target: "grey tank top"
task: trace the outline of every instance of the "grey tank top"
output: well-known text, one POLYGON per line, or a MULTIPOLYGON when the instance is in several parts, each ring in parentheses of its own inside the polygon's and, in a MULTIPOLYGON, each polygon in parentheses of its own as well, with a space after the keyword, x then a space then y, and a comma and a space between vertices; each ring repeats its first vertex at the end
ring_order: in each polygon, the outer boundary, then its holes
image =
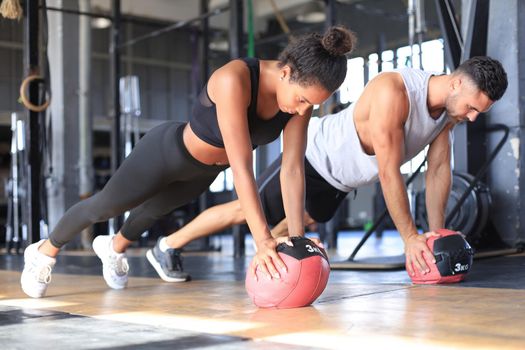
MULTIPOLYGON (((308 127, 308 140, 306 152, 306 157, 315 170, 331 185, 341 191, 349 192, 358 187, 375 182, 378 177, 378 167, 376 157, 372 155, 367 155, 362 148, 355 127, 353 113, 355 104, 337 113, 320 118, 312 118, 308 127)), ((431 76, 436 74, 415 69, 404 68, 394 71, 402 75, 409 99, 409 114, 404 126, 404 158, 403 163, 411 159, 431 143, 444 128, 448 120, 445 112, 435 120, 430 116, 427 105, 428 83, 431 76)))

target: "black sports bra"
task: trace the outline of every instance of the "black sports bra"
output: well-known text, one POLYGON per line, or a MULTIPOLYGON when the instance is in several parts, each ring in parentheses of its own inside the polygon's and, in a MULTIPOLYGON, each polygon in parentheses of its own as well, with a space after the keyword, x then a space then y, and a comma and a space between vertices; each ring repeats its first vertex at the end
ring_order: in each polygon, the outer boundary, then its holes
MULTIPOLYGON (((249 132, 252 145, 254 149, 259 145, 267 144, 276 139, 293 115, 279 111, 272 119, 265 120, 258 117, 256 111, 259 80, 259 60, 256 58, 241 58, 247 65, 250 71, 251 85, 251 100, 247 111, 249 132)), ((218 125, 216 107, 214 103, 209 98, 206 85, 198 96, 198 103, 194 106, 190 123, 190 127, 197 136, 204 141, 214 146, 224 148, 224 144, 220 130, 218 125)))

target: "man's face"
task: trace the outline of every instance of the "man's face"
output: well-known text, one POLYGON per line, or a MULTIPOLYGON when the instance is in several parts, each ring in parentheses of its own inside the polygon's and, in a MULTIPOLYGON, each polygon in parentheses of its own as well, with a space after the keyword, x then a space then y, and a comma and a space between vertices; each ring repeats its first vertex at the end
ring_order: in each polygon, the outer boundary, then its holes
POLYGON ((487 95, 476 87, 474 83, 464 76, 453 79, 451 91, 446 99, 445 104, 446 111, 448 115, 454 122, 459 123, 467 121, 474 122, 480 113, 488 111, 494 102, 489 99, 487 95))

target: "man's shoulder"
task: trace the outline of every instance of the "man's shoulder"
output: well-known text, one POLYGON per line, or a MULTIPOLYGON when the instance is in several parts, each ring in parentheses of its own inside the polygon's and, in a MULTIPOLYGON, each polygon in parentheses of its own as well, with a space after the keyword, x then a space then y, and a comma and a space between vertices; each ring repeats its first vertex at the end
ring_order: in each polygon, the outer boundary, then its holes
POLYGON ((374 94, 378 94, 384 97, 391 97, 398 98, 406 95, 406 90, 402 75, 395 71, 381 73, 381 74, 376 77, 373 86, 371 86, 374 91, 374 94))

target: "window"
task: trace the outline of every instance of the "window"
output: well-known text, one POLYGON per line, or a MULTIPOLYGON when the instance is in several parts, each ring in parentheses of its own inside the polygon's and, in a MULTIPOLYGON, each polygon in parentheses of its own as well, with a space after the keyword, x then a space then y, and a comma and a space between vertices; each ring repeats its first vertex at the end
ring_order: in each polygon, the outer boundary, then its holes
POLYGON ((361 93, 364 87, 364 60, 361 56, 356 58, 350 59, 349 58, 347 66, 347 74, 345 79, 339 90, 340 94, 340 102, 344 104, 351 102, 355 102, 361 93))

